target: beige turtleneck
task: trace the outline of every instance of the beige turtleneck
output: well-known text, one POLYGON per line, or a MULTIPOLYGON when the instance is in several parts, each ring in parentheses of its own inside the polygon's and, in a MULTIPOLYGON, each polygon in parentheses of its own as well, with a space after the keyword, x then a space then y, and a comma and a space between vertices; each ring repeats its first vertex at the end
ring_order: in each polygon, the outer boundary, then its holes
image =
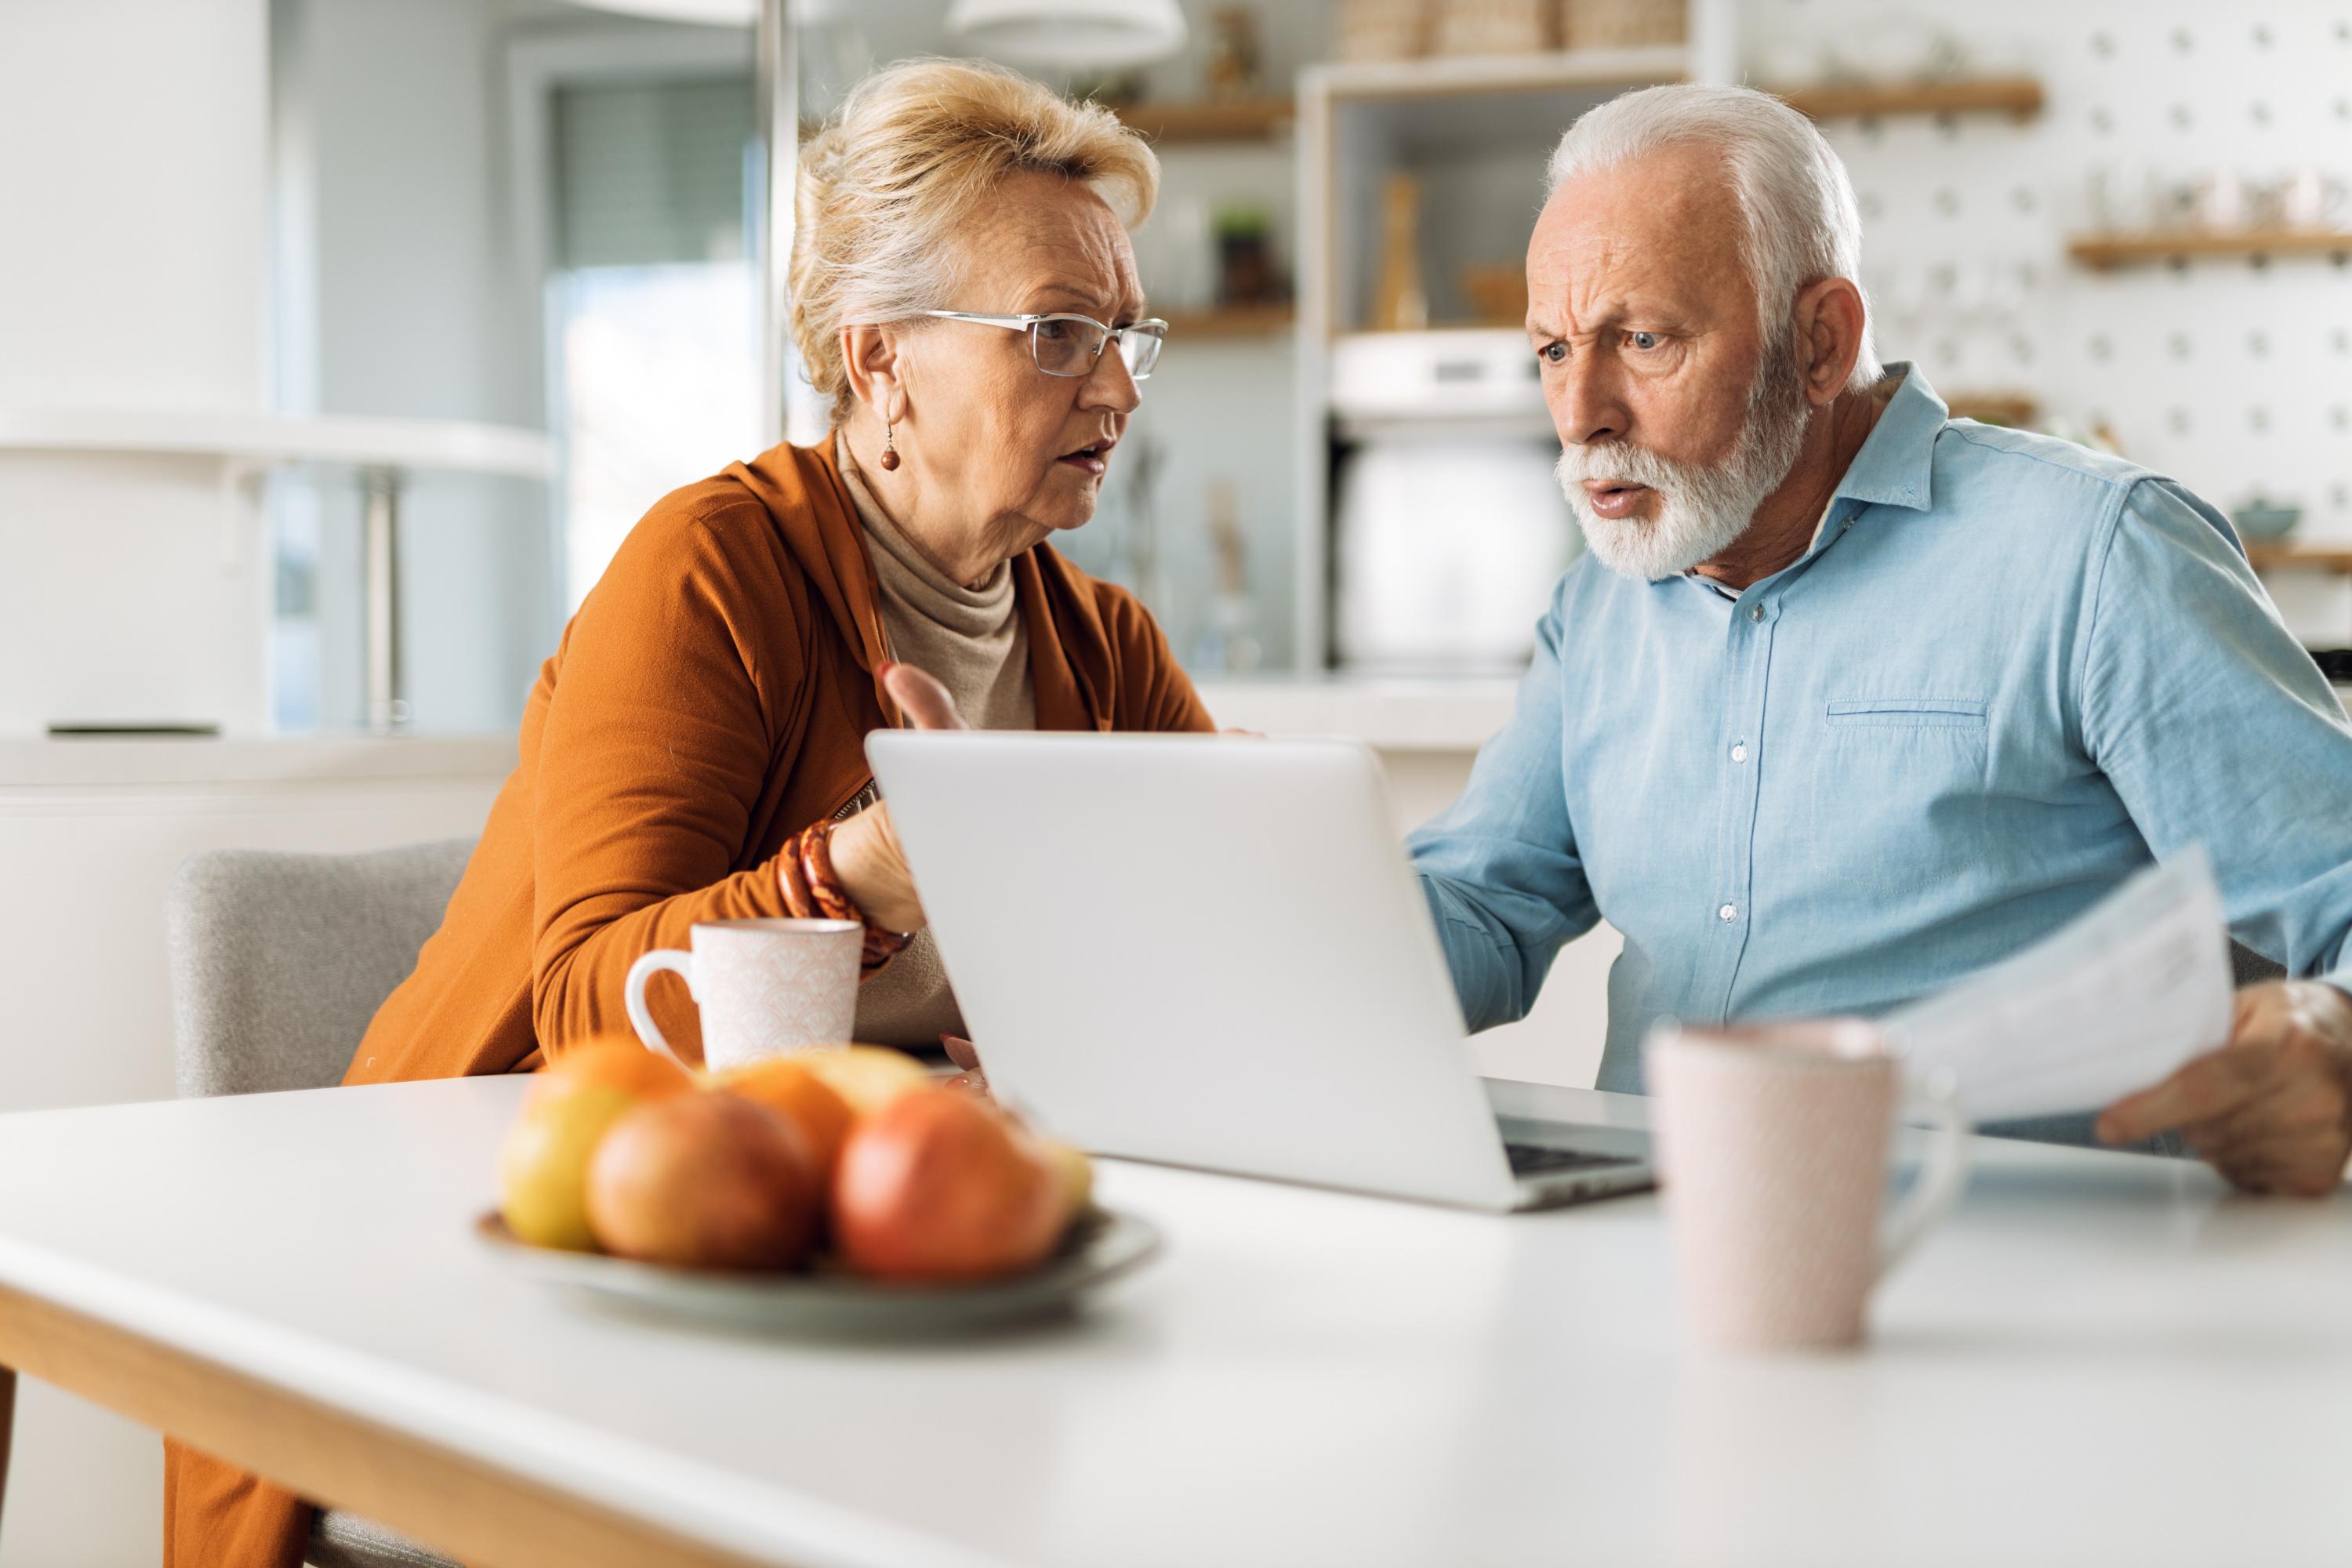
MULTIPOLYGON (((974 589, 956 583, 921 553, 880 506, 843 437, 835 434, 835 460, 858 514, 876 579, 880 616, 890 658, 929 672, 947 687, 965 721, 977 729, 1034 730, 1034 691, 1024 625, 1017 604, 1011 562, 1003 562, 974 589)), ((858 1040, 887 1045, 935 1047, 941 1033, 965 1034, 965 1026, 928 929, 860 989, 856 1026, 858 1040)))

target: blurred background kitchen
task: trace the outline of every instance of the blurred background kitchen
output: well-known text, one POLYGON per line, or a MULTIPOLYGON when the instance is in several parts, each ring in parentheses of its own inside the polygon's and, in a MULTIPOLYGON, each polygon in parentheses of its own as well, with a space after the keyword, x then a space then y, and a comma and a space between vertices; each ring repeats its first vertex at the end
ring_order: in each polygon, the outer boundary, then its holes
MULTIPOLYGON (((225 846, 347 850, 474 832, 513 756, 513 728, 538 664, 627 529, 658 494, 822 421, 782 352, 771 195, 793 137, 873 65, 912 54, 987 54, 1108 103, 1156 142, 1165 184, 1136 248, 1171 347, 1074 556, 1143 595, 1227 724, 1362 734, 1388 756, 1402 825, 1442 805, 1506 710, 1549 586, 1579 550, 1520 320, 1521 259, 1549 148, 1580 110, 1630 87, 1687 78, 1770 86, 1819 120, 1854 176, 1882 353, 1917 362, 1959 413, 2108 447, 2186 481, 2235 516, 2284 616, 2342 680, 2352 676, 2352 0, 0 0, 0 869, 13 1048, 0 1058, 0 1108, 165 1097, 173 1091, 162 910, 170 871, 191 850, 225 846)), ((0 1565, 154 1562, 158 1539, 153 1443, 89 1408, 29 1391, 0 1565)), ((1570 948, 1534 1019, 1479 1043, 1490 1073, 1589 1084, 1614 941, 1604 930, 1570 948)))

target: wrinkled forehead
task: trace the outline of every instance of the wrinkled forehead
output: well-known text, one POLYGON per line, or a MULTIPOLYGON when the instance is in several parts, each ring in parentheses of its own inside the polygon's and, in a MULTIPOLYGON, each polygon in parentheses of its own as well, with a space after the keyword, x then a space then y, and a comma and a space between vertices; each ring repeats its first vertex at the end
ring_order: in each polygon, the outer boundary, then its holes
POLYGON ((981 203, 965 229, 960 293, 976 301, 959 308, 1004 311, 1074 310, 1105 319, 1134 313, 1144 303, 1131 245, 1125 229, 1107 204, 1083 183, 1051 174, 1025 173, 1013 175, 981 203))
POLYGON ((1531 236, 1527 259, 1532 320, 1541 306, 1584 314, 1634 295, 1668 299, 1687 308, 1727 311, 1754 310, 1754 288, 1747 255, 1747 233, 1728 169, 1717 149, 1685 144, 1564 181, 1546 203, 1531 236))

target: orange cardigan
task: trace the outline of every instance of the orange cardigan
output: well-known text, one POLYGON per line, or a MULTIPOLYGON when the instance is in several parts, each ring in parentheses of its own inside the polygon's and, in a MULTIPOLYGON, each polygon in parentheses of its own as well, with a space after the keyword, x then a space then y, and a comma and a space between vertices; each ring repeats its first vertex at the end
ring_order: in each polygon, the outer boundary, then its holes
MULTIPOLYGON (((372 1023, 343 1079, 354 1084, 526 1070, 594 1033, 627 1030, 622 984, 633 961, 653 947, 685 947, 698 921, 786 914, 773 858, 791 835, 842 808, 870 782, 862 740, 898 717, 872 674, 885 646, 864 533, 827 446, 778 448, 662 499, 633 531, 543 666, 520 721, 520 752, 438 931, 372 1023)), ((1214 726, 1150 615, 1125 591, 1090 579, 1041 544, 1013 561, 1017 598, 1026 623, 1040 730, 1207 731, 1214 726)), ((289 1492, 167 1440, 165 1568, 299 1568, 310 1508, 289 1492)), ((667 1037, 690 1058, 699 1054, 698 1030, 682 986, 647 992, 667 1037)))

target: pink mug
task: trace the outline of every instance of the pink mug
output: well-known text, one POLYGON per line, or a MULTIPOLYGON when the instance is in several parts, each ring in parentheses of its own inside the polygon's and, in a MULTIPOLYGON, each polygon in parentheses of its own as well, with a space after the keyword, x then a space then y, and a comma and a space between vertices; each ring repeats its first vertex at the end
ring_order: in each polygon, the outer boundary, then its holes
POLYGON ((1654 1104, 1653 1127, 1686 1329, 1704 1345, 1738 1350, 1832 1348, 1859 1342, 1873 1287, 1951 1206, 1967 1177, 1969 1125, 1948 1074, 1906 1095, 1902 1063, 1876 1024, 1839 1018, 1755 1027, 1698 1030, 1662 1022, 1644 1041, 1644 1071, 1654 1104), (1920 1173, 1896 1211, 1880 1224, 1891 1134, 1898 1115, 1933 1124, 1936 1135, 1920 1173))

